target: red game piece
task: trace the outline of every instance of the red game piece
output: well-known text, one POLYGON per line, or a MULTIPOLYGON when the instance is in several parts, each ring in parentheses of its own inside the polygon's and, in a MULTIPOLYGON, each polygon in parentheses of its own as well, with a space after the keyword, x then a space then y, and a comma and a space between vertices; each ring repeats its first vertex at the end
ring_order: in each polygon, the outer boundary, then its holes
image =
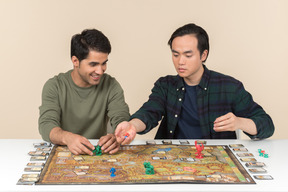
POLYGON ((201 159, 203 158, 203 154, 201 153, 204 148, 204 146, 201 142, 201 144, 197 144, 197 141, 195 141, 195 145, 197 152, 194 154, 197 154, 196 158, 201 159))
POLYGON ((126 139, 128 136, 129 138, 129 135, 131 134, 127 133, 124 135, 124 139, 126 139))

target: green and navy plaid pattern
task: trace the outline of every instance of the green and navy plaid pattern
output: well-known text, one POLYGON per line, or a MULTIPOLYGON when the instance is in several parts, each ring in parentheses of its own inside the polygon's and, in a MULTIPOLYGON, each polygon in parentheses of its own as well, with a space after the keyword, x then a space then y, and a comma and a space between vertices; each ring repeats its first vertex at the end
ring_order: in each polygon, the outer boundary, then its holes
MULTIPOLYGON (((274 126, 272 120, 269 115, 265 112, 261 106, 254 102, 251 94, 245 90, 243 84, 234 78, 208 69, 204 64, 204 72, 200 83, 196 86, 197 96, 197 105, 203 138, 201 139, 236 139, 236 132, 215 132, 213 129, 213 123, 217 117, 221 116, 230 112, 234 113, 237 116, 252 119, 255 123, 257 127, 257 135, 253 136, 246 133, 251 139, 263 139, 272 136, 274 132, 274 126)), ((178 120, 181 112, 182 103, 185 91, 183 79, 177 75, 178 76, 167 75, 169 76, 159 78, 154 85, 148 101, 134 114, 133 114, 130 119, 137 118, 143 121, 146 125, 146 129, 138 134, 143 134, 148 132, 153 128, 157 126, 159 121, 162 120, 157 133, 154 139, 173 139, 178 120)))

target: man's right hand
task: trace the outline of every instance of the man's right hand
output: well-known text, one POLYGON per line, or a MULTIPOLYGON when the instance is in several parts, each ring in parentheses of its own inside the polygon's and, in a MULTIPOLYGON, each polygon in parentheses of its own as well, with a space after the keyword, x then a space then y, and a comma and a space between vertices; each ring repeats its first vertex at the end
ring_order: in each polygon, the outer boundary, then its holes
POLYGON ((88 139, 80 135, 75 134, 70 132, 67 132, 67 135, 65 139, 67 144, 66 144, 69 149, 74 155, 87 154, 92 156, 93 154, 92 150, 96 149, 95 148, 90 142, 88 139))
POLYGON ((68 149, 75 155, 85 154, 92 155, 93 155, 92 149, 93 151, 95 148, 90 142, 88 139, 80 135, 76 134, 66 131, 62 130, 60 127, 56 127, 52 129, 50 133, 50 139, 52 143, 62 145, 67 145, 68 149))

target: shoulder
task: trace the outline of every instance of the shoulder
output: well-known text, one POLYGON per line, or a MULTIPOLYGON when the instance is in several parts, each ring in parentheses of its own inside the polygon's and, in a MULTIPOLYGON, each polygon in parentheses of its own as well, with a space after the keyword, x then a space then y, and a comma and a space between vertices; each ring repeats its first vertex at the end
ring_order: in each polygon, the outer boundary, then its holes
POLYGON ((182 78, 177 75, 168 75, 166 76, 161 77, 154 83, 157 84, 158 84, 170 86, 175 86, 175 87, 180 83, 178 82, 182 82, 182 78))
POLYGON ((237 79, 229 75, 218 72, 211 70, 210 71, 210 82, 218 82, 235 84, 242 84, 240 83, 242 82, 237 79))
POLYGON ((219 89, 220 89, 223 91, 233 91, 233 92, 244 88, 242 82, 235 78, 229 75, 228 75, 218 72, 211 70, 210 69, 210 73, 209 84, 210 88, 213 87, 219 89))
POLYGON ((47 80, 44 86, 60 86, 61 84, 65 84, 69 82, 69 75, 71 75, 71 71, 69 71, 65 73, 60 73, 57 75, 56 75, 53 77, 47 80))

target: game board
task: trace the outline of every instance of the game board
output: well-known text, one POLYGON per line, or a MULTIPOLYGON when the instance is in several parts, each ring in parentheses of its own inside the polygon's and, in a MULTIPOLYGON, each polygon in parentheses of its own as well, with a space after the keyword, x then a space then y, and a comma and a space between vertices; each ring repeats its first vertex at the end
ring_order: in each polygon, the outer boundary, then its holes
POLYGON ((205 156, 201 159, 195 158, 196 149, 194 145, 174 145, 132 145, 122 146, 119 151, 115 155, 104 154, 97 156, 82 155, 76 156, 71 153, 66 146, 54 146, 43 170, 40 175, 40 180, 35 184, 120 184, 153 183, 210 183, 233 184, 255 184, 254 180, 247 172, 231 151, 228 146, 224 145, 218 146, 207 145, 202 152, 205 156), (145 173, 144 162, 150 162, 153 167, 155 173, 150 175, 145 173), (116 171, 112 177, 110 171, 113 167, 116 171))

